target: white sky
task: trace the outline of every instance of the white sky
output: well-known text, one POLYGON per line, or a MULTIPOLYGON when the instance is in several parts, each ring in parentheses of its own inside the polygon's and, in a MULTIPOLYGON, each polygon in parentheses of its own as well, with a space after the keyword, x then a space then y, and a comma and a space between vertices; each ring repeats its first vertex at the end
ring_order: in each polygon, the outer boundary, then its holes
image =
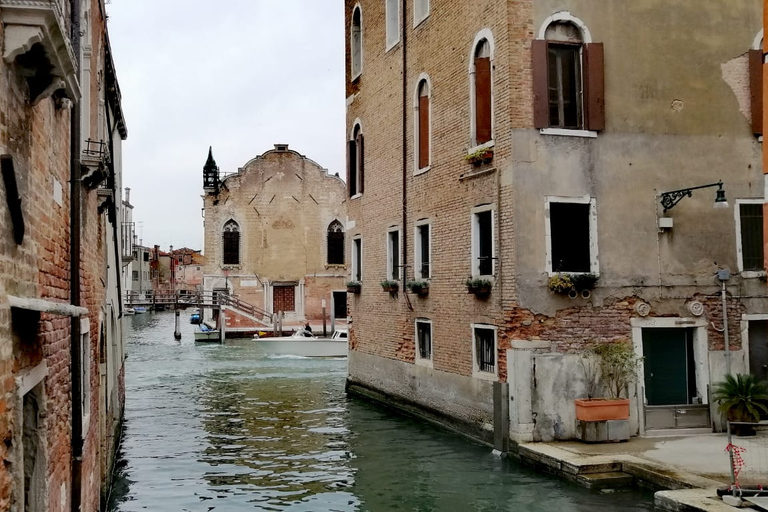
POLYGON ((252 158, 282 142, 344 178, 345 127, 343 2, 332 0, 219 0, 215 2, 196 0, 111 0, 108 7, 110 36, 129 137, 123 144, 123 187, 130 187, 137 232, 145 244, 203 249, 202 170, 210 145, 222 173, 234 172, 252 158))

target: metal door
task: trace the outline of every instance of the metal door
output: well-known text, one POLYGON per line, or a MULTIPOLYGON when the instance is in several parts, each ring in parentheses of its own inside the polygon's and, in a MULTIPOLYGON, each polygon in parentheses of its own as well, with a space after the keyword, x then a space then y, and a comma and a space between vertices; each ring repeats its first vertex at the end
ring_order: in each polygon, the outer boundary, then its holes
POLYGON ((286 312, 291 312, 295 311, 295 286, 273 286, 273 311, 277 312, 281 311, 286 312))
POLYGON ((643 349, 645 373, 645 382, 646 396, 648 405, 665 405, 688 404, 690 395, 688 391, 688 375, 687 338, 685 329, 644 329, 643 334, 643 349))
POLYGON ((749 372, 760 380, 768 380, 768 320, 754 320, 749 322, 748 326, 749 350, 749 372))

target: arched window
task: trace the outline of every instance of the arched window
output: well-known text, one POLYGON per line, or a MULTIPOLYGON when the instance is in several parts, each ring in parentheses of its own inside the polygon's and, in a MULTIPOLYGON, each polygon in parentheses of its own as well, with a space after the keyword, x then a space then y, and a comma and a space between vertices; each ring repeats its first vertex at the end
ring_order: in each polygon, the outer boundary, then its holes
POLYGON ((240 236, 239 225, 234 220, 230 220, 224 225, 223 234, 223 265, 235 265, 240 264, 240 236))
POLYGON ((416 159, 416 170, 426 169, 430 164, 431 135, 430 124, 430 88, 428 80, 425 75, 419 82, 417 87, 415 104, 416 114, 414 117, 415 121, 415 127, 414 148, 416 159))
POLYGON ((330 265, 340 265, 344 264, 344 254, 345 250, 344 243, 344 229, 342 225, 338 220, 334 220, 329 226, 327 232, 327 263, 330 265))
POLYGON ((356 79, 362 72, 362 20, 361 9, 358 4, 353 10, 352 17, 350 40, 351 60, 351 76, 352 80, 356 79))
POLYGON ((348 141, 347 154, 347 181, 349 196, 352 197, 363 193, 364 177, 364 140, 360 124, 356 122, 352 134, 352 139, 348 141))
POLYGON ((603 55, 603 44, 591 42, 591 36, 582 21, 563 10, 548 18, 540 29, 539 38, 532 42, 534 99, 534 126, 540 128, 598 131, 604 129, 605 121, 603 55))
POLYGON ((492 140, 492 96, 491 85, 492 81, 491 66, 491 47, 488 40, 484 38, 477 42, 475 49, 473 65, 474 69, 474 119, 475 123, 474 128, 474 145, 480 145, 492 140))

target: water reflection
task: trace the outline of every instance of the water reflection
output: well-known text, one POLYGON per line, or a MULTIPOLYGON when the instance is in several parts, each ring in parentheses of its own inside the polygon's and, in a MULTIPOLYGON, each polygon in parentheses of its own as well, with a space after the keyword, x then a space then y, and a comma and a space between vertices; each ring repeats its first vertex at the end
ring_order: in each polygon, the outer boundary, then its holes
POLYGON ((652 510, 650 496, 635 492, 600 495, 519 467, 516 462, 493 457, 488 448, 356 400, 347 400, 344 392, 345 360, 316 360, 259 354, 248 341, 229 341, 226 346, 194 344, 191 325, 183 325, 182 342, 174 341, 172 313, 128 317, 128 338, 126 426, 120 482, 111 509, 121 511, 156 510, 244 510, 369 511, 410 510, 590 510, 598 506, 614 510, 652 510))

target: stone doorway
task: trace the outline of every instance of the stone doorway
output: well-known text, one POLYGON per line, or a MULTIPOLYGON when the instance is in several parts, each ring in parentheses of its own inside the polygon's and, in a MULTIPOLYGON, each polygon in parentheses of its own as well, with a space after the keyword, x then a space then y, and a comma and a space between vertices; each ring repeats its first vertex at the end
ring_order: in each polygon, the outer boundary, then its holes
POLYGON ((278 311, 289 312, 295 312, 295 286, 291 285, 275 285, 273 288, 273 311, 277 313, 278 311))

